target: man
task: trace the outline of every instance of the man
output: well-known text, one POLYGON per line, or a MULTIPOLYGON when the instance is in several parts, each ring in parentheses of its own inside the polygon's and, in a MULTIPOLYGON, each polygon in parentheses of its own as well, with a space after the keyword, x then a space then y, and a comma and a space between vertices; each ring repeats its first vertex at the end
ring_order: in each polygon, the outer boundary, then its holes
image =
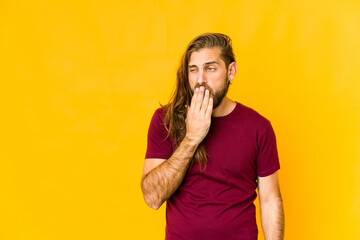
POLYGON ((175 92, 169 103, 156 110, 151 121, 148 134, 148 141, 141 184, 145 202, 153 209, 158 209, 166 200, 166 239, 209 240, 213 239, 220 240, 240 239, 253 240, 258 238, 255 206, 253 202, 256 198, 256 188, 258 188, 262 224, 266 240, 283 239, 284 229, 284 218, 282 200, 278 183, 278 175, 276 171, 280 169, 275 134, 269 120, 250 108, 226 96, 229 87, 235 76, 237 67, 231 44, 231 40, 228 36, 218 33, 207 33, 199 36, 190 42, 183 56, 177 74, 177 83, 175 92))

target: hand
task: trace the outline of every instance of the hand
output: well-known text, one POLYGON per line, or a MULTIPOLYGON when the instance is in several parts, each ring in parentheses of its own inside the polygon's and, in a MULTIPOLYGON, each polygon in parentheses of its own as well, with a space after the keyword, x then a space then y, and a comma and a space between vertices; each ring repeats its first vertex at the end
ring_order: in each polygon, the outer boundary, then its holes
POLYGON ((199 145, 206 136, 209 130, 211 122, 211 116, 213 108, 213 100, 210 96, 209 90, 205 90, 204 85, 199 88, 196 88, 193 96, 191 102, 191 106, 187 106, 187 117, 185 121, 186 123, 186 137, 195 143, 199 145))

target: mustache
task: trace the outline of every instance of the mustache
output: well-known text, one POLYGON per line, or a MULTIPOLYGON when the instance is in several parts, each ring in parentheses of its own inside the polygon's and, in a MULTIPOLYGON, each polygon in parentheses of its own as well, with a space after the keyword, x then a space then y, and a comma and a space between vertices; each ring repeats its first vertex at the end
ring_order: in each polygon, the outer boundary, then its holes
POLYGON ((204 83, 199 84, 201 83, 196 83, 195 88, 194 86, 194 90, 192 88, 191 91, 191 98, 194 94, 194 91, 197 87, 203 86, 205 89, 205 90, 209 90, 210 96, 214 97, 214 93, 213 89, 209 86, 208 87, 207 83, 203 82, 204 83))

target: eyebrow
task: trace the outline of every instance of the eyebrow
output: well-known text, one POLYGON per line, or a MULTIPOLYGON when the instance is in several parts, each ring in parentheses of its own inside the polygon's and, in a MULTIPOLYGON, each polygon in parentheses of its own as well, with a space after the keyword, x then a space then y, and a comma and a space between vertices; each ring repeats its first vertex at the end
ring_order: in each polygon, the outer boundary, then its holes
MULTIPOLYGON (((216 61, 212 61, 210 62, 204 63, 204 67, 205 65, 216 64, 220 64, 216 61)), ((189 65, 188 68, 197 67, 196 65, 189 65)))

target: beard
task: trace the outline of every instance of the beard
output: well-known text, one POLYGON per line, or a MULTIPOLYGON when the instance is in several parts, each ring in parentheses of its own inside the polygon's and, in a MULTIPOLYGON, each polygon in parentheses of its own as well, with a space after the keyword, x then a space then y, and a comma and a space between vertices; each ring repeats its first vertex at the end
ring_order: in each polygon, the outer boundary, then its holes
POLYGON ((220 89, 217 91, 216 92, 209 86, 204 82, 200 84, 198 83, 197 82, 195 86, 193 91, 193 89, 191 89, 192 96, 194 95, 194 91, 197 87, 204 86, 205 89, 209 90, 210 96, 211 97, 213 98, 213 109, 215 109, 219 106, 223 99, 226 95, 228 91, 229 87, 229 82, 227 77, 226 77, 220 89))

